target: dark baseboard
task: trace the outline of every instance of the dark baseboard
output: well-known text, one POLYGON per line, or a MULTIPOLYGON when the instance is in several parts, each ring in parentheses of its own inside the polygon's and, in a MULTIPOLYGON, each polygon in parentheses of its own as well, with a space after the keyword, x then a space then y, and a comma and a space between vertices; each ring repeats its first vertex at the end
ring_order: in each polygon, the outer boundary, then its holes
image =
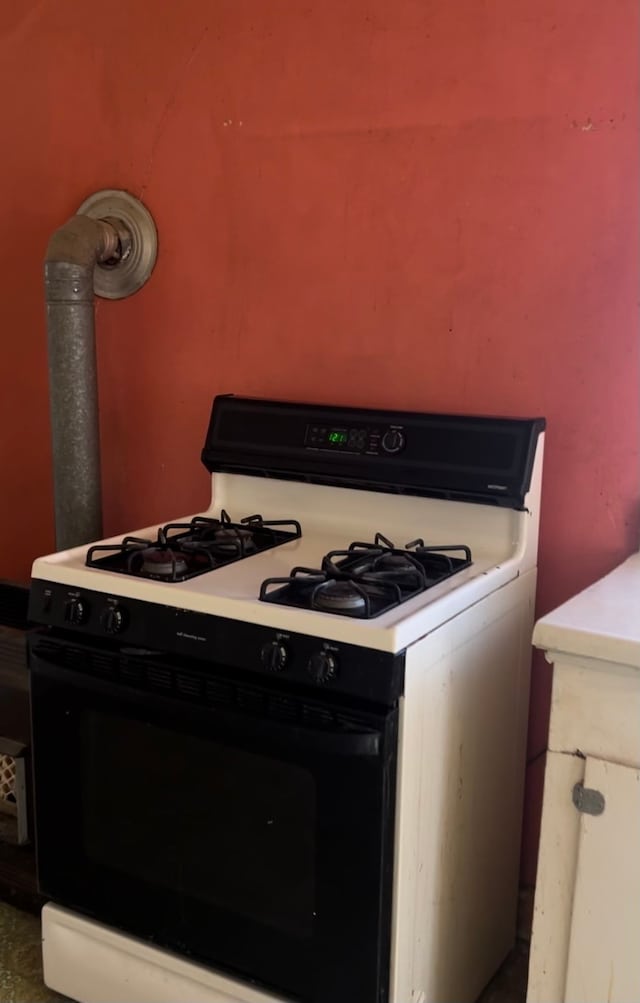
POLYGON ((22 630, 27 630, 27 616, 30 587, 2 580, 0 580, 0 625, 22 630))

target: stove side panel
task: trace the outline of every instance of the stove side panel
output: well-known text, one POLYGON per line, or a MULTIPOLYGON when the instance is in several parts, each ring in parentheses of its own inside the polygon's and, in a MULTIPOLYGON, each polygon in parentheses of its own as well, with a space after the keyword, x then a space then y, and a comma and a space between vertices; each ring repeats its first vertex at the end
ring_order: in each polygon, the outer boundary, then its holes
POLYGON ((473 1003, 513 945, 515 934, 532 634, 536 573, 531 571, 456 617, 412 647, 407 653, 405 690, 401 711, 397 807, 391 1003, 418 1003, 435 999, 441 1003, 473 1003))

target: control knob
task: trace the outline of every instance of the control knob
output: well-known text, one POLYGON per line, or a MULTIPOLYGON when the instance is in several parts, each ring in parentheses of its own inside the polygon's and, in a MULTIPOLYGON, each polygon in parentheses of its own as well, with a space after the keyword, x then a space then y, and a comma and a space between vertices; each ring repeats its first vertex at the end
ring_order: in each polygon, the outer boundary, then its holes
POLYGON ((78 597, 74 597, 67 602, 65 608, 65 620, 71 624, 76 626, 83 625, 88 620, 90 609, 88 602, 78 597))
POLYGON ((394 454, 401 451, 405 444, 405 437, 403 432, 397 429, 389 429, 382 437, 381 443, 383 451, 389 454, 394 454))
POLYGON ((275 672, 281 671, 286 667, 288 660, 288 652, 286 648, 280 641, 274 640, 264 644, 261 649, 261 659, 264 666, 268 671, 275 672))
POLYGON ((336 676, 338 666, 336 657, 332 653, 325 651, 319 651, 312 654, 307 665, 307 670, 315 682, 320 685, 324 684, 336 676))
POLYGON ((128 618, 126 610, 121 605, 114 605, 108 607, 103 614, 101 620, 103 626, 106 631, 111 634, 117 634, 122 632, 128 624, 128 618))

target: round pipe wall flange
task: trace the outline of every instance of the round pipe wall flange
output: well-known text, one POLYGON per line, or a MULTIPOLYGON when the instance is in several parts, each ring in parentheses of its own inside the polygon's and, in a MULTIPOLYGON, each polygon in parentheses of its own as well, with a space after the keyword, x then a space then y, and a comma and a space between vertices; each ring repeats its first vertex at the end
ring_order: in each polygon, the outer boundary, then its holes
POLYGON ((85 215, 93 219, 107 220, 119 234, 119 253, 110 259, 96 264, 94 271, 94 293, 102 298, 113 299, 125 298, 140 289, 148 279, 154 267, 157 254, 157 232, 153 218, 141 201, 125 191, 106 189, 98 192, 88 197, 77 210, 77 215, 85 215))

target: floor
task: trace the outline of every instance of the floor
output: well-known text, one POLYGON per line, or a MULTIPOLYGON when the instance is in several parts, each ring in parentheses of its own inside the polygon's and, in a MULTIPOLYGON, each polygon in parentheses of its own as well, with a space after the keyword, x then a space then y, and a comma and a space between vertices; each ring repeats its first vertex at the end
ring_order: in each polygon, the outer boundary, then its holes
POLYGON ((38 918, 29 913, 20 911, 0 902, 0 1003, 55 1003, 63 998, 46 988, 42 980, 40 924, 38 918))
MULTIPOLYGON (((42 978, 40 932, 40 924, 37 917, 0 902, 0 1003, 63 1003, 63 998, 45 987, 42 978)), ((525 941, 518 941, 518 946, 477 1003, 524 1003, 526 995, 527 961, 528 953, 525 941)))
POLYGON ((518 940, 515 948, 501 969, 482 995, 478 1003, 525 1003, 526 997, 529 951, 529 944, 523 940, 518 940))

